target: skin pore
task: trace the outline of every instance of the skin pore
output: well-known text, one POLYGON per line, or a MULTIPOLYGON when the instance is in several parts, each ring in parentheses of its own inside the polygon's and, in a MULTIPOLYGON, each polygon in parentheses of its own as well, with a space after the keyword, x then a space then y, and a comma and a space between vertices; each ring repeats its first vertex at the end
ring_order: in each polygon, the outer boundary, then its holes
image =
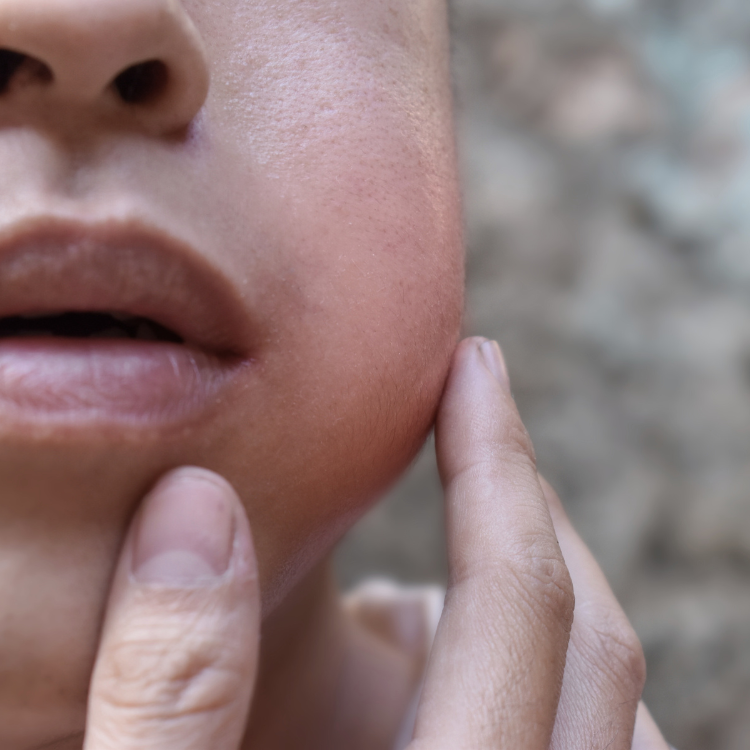
POLYGON ((192 354, 160 348, 158 356, 90 341, 85 349, 0 343, 0 720, 0 746, 9 750, 81 747, 87 691, 107 589, 125 530, 143 493, 168 469, 187 464, 205 466, 229 480, 247 509, 256 547, 264 612, 260 669, 246 747, 292 748, 304 737, 311 747, 388 748, 420 669, 343 620, 324 560, 333 544, 414 457, 432 423, 457 337, 462 307, 462 240, 451 114, 446 13, 443 0, 295 0, 131 0, 0 0, 0 48, 24 57, 0 92, 0 301, 0 316, 90 310, 141 313, 187 331, 192 354), (167 81, 135 101, 112 83, 130 66, 154 59, 163 63, 167 81), (374 730, 352 719, 354 705, 381 705, 374 730), (52 369, 60 378, 26 390, 20 375, 52 369), (173 404, 168 359, 190 398, 173 404), (127 375, 126 360, 136 373, 156 372, 152 380, 127 375), (36 293, 48 307, 22 307, 36 293), (379 675, 362 685, 361 672, 379 675))

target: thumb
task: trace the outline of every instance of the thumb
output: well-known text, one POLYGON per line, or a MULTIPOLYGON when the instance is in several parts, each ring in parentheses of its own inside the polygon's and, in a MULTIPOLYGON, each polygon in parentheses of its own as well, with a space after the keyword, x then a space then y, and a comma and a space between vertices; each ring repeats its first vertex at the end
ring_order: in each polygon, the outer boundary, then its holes
POLYGON ((84 750, 234 750, 240 746, 257 668, 260 608, 256 565, 249 524, 235 491, 222 478, 201 468, 182 468, 165 476, 146 498, 129 531, 115 575, 90 691, 84 750))

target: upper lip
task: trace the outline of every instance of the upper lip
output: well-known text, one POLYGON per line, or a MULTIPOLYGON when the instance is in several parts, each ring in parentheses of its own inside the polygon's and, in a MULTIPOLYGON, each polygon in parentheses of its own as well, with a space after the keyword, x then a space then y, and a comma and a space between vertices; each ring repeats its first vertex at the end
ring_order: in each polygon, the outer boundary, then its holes
POLYGON ((21 315, 53 314, 78 311, 121 313, 151 319, 178 334, 187 344, 221 356, 248 357, 251 345, 251 335, 241 301, 230 280, 192 247, 167 233, 133 220, 102 222, 90 225, 78 221, 38 219, 0 230, 0 318, 21 315))

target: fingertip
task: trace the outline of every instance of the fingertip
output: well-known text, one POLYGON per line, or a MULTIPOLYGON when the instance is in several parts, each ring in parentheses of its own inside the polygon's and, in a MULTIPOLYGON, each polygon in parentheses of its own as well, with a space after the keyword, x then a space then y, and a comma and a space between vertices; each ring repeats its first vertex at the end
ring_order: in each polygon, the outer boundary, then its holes
POLYGON ((254 541, 250 522, 244 505, 235 491, 235 528, 233 564, 236 574, 244 578, 253 580, 256 590, 258 585, 258 566, 254 541))
POLYGON ((479 346, 480 353, 486 366, 505 390, 510 394, 510 381, 506 363, 500 347, 497 341, 493 340, 485 340, 479 346))
POLYGON ((196 466, 183 466, 165 474, 147 495, 134 525, 130 560, 131 574, 135 582, 150 584, 183 585, 187 586, 208 583, 228 574, 256 574, 256 565, 251 533, 244 508, 236 492, 229 482, 215 472, 196 466))
POLYGON ((507 395, 511 394, 510 380, 506 363, 501 348, 496 340, 491 340, 484 337, 476 336, 462 340, 457 347, 453 365, 453 373, 458 375, 466 370, 473 375, 485 378, 489 381, 499 384, 507 395))
POLYGON ((238 501, 237 493, 229 482, 219 474, 203 467, 190 465, 186 465, 170 470, 158 480, 150 494, 158 492, 175 484, 183 484, 187 489, 195 482, 204 482, 214 486, 228 498, 238 501))
POLYGON ((494 454, 504 446, 519 450, 534 460, 533 447, 521 419, 511 392, 505 362, 497 342, 481 337, 471 337, 462 341, 457 348, 451 372, 438 415, 436 433, 439 464, 443 478, 451 477, 463 466, 484 455, 494 454))

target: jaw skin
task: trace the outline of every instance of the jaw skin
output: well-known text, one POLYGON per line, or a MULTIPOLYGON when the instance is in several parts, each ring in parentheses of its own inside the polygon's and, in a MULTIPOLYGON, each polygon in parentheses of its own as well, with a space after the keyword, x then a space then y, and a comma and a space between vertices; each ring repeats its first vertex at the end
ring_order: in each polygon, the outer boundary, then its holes
MULTIPOLYGON (((458 333, 462 309, 462 236, 452 125, 445 8, 438 0, 380 2, 301 0, 291 6, 277 0, 191 0, 182 6, 200 38, 211 83, 204 104, 186 119, 186 109, 119 110, 109 88, 73 96, 69 89, 17 88, 0 97, 0 229, 35 221, 154 226, 193 249, 241 302, 241 314, 255 332, 251 365, 200 409, 178 420, 146 425, 107 419, 6 419, 0 427, 0 595, 6 605, 0 617, 0 746, 23 750, 82 729, 87 684, 109 578, 124 532, 141 497, 158 476, 177 465, 198 464, 218 472, 232 483, 245 503, 256 542, 266 617, 297 596, 335 542, 410 462, 429 431, 458 333)), ((86 0, 53 0, 80 21, 93 6, 86 0)), ((13 12, 20 0, 0 0, 0 16, 13 12)), ((27 5, 44 7, 50 0, 25 0, 27 5)), ((39 38, 54 40, 53 28, 39 38)))

